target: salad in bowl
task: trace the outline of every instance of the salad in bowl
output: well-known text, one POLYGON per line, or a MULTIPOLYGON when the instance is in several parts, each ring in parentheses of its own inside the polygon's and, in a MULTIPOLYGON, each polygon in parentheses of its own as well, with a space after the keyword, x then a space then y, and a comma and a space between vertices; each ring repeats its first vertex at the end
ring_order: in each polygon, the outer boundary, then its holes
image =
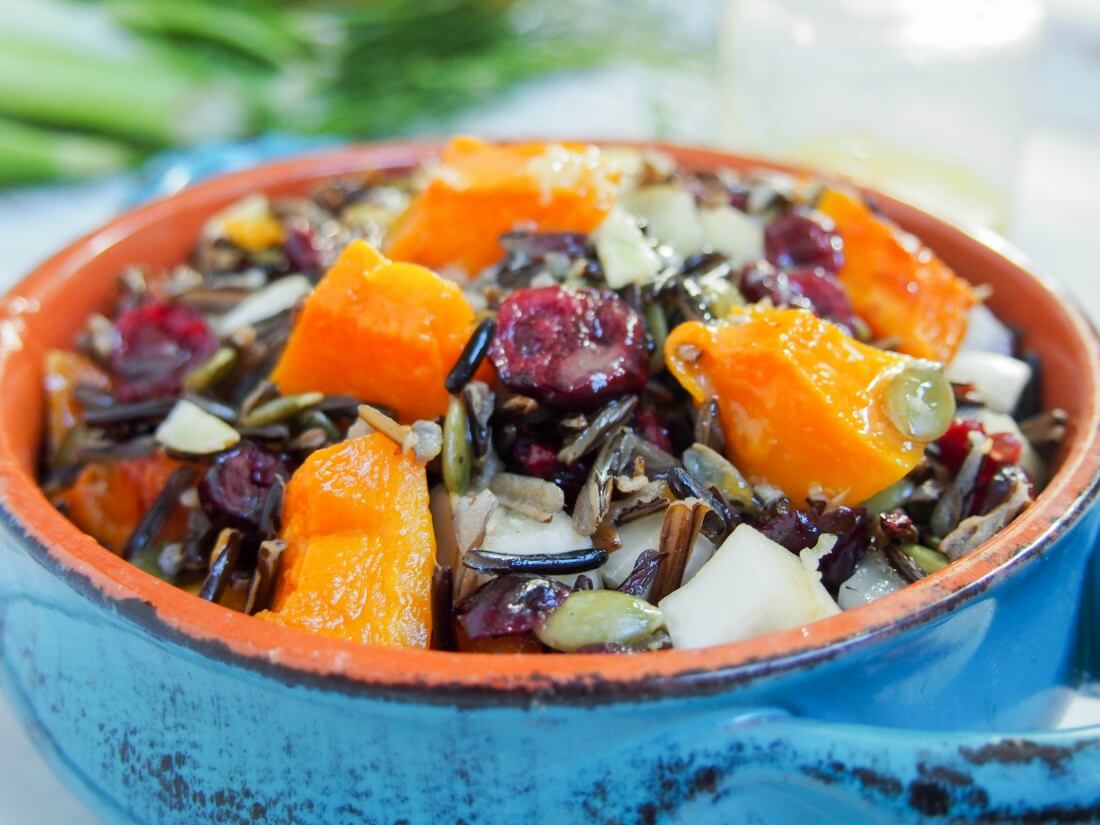
POLYGON ((164 271, 133 266, 120 273, 114 304, 89 318, 73 346, 45 354, 46 434, 39 481, 55 506, 84 532, 150 574, 260 621, 365 644, 496 653, 631 653, 722 644, 804 625, 888 595, 972 553, 1026 509, 1047 480, 1052 452, 1066 432, 1067 414, 1041 406, 1039 360, 983 305, 989 289, 963 279, 921 242, 879 213, 873 200, 839 182, 767 171, 693 170, 656 151, 565 143, 492 143, 457 137, 418 168, 333 178, 306 197, 248 196, 207 220, 188 260, 164 271))

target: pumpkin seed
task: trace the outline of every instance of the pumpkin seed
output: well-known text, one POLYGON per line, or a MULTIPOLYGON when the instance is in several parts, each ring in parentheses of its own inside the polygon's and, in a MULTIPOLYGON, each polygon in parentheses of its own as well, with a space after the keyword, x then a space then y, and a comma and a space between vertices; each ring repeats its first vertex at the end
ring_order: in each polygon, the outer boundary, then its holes
POLYGON ((299 394, 279 397, 258 406, 249 411, 241 420, 241 426, 248 428, 262 427, 286 421, 315 406, 323 400, 324 396, 321 392, 308 392, 299 394))
POLYGON ((651 373, 656 374, 664 369, 664 347, 669 333, 667 317, 661 304, 655 299, 645 305, 644 315, 649 333, 654 345, 654 350, 651 356, 650 369, 651 373))
POLYGON ((472 453, 470 444, 468 419, 465 406, 459 398, 451 396, 443 428, 443 459, 442 466, 444 482, 449 492, 461 495, 468 489, 472 465, 472 453))
POLYGON ((183 378, 183 388, 188 391, 198 393, 214 386, 229 373, 235 363, 237 356, 236 350, 230 347, 221 347, 205 361, 192 368, 183 378))
POLYGON ((179 453, 191 455, 206 455, 222 451, 236 444, 241 437, 238 431, 219 418, 205 411, 191 401, 180 400, 157 429, 155 433, 156 440, 165 447, 179 453))
POLYGON ((341 440, 342 436, 340 431, 329 417, 323 412, 315 408, 299 417, 299 424, 304 430, 319 429, 323 431, 328 441, 335 442, 341 440))
POLYGON ((920 544, 907 544, 901 546, 901 550, 914 561, 926 576, 945 568, 951 561, 942 553, 920 544))
POLYGON ((641 641, 663 626, 664 618, 659 608, 633 596, 615 590, 576 590, 566 598, 565 602, 533 631, 543 643, 556 650, 570 652, 593 645, 610 644, 630 645, 641 641))
POLYGON ((954 394, 941 365, 935 362, 915 358, 905 365, 887 384, 884 395, 885 413, 898 430, 910 437, 924 441, 931 441, 945 434, 956 412, 954 394))
POLYGON ((538 478, 503 472, 494 476, 490 482, 489 488, 501 503, 513 510, 543 523, 549 523, 554 514, 563 510, 565 506, 564 491, 554 483, 538 478))
POLYGON ((912 496, 916 486, 910 479, 903 478, 875 494, 862 504, 868 515, 872 517, 898 509, 904 506, 912 496))
POLYGON ((753 507, 753 488, 732 463, 705 444, 697 442, 684 451, 682 459, 685 470, 705 486, 715 486, 729 500, 748 510, 753 507))

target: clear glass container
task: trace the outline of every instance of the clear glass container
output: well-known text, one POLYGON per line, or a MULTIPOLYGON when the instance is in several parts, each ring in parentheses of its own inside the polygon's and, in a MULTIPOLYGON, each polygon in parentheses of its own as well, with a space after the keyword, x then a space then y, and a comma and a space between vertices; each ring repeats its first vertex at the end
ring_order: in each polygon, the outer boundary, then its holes
POLYGON ((719 85, 721 140, 732 148, 784 158, 840 173, 884 189, 957 221, 1005 227, 1030 108, 1030 88, 1042 31, 1042 0, 730 0, 723 15, 719 85))

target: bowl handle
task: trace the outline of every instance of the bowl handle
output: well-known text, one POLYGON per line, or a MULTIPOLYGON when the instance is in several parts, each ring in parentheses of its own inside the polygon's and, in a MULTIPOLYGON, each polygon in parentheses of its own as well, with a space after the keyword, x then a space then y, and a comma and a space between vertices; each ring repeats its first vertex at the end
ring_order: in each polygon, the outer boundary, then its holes
POLYGON ((712 755, 714 768, 708 768, 717 793, 737 797, 739 785, 753 772, 757 779, 737 802, 767 818, 770 811, 811 810, 828 813, 827 820, 847 823, 923 822, 934 817, 952 821, 1100 821, 1100 725, 1057 731, 1004 734, 919 731, 816 721, 793 717, 781 712, 762 712, 727 722, 724 752, 712 755), (769 802, 769 787, 778 800, 769 802))

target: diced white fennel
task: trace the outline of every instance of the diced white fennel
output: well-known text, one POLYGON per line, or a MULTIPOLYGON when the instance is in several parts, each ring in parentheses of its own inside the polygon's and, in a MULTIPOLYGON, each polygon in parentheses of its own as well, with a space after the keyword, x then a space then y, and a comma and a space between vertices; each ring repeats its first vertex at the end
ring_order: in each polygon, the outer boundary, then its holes
POLYGON ((764 255, 763 239, 764 235, 762 225, 751 217, 729 206, 700 209, 699 213, 703 234, 703 245, 723 254, 729 258, 732 265, 739 266, 751 260, 761 259, 764 255))
POLYGON ((250 295, 216 321, 217 332, 223 337, 241 328, 269 318, 292 308, 299 299, 311 292, 312 284, 304 275, 291 275, 275 281, 257 292, 250 295))
POLYGON ((902 588, 906 585, 905 581, 896 571, 882 552, 871 549, 856 566, 853 574, 840 585, 838 595, 839 606, 846 610, 865 604, 902 588))
POLYGON ((700 647, 750 638, 781 630, 798 627, 839 612, 837 605, 821 583, 819 575, 807 569, 803 561, 750 526, 742 523, 728 538, 692 580, 662 599, 660 604, 673 645, 678 648, 700 647))
POLYGON ((195 455, 204 455, 218 452, 234 445, 241 439, 239 433, 223 420, 209 413, 190 401, 180 399, 154 433, 156 440, 165 447, 180 452, 195 455))
POLYGON ((624 195, 620 200, 621 206, 628 212, 646 221, 648 234, 668 246, 680 256, 687 256, 700 250, 703 246, 703 231, 698 210, 693 196, 683 188, 665 185, 655 185, 637 189, 624 195))
MULTIPOLYGON (((564 511, 555 513, 549 522, 543 523, 501 505, 496 507, 489 519, 481 548, 488 551, 512 555, 531 555, 560 553, 592 546, 591 538, 579 535, 574 529, 572 520, 564 511)), ((586 575, 596 588, 603 585, 598 571, 591 571, 586 575)), ((554 577, 571 586, 578 577, 578 573, 554 577)))
POLYGON ((978 304, 970 309, 967 319, 967 331, 958 352, 976 351, 997 353, 1008 356, 1013 352, 1014 342, 1012 332, 983 304, 978 304))
POLYGON ((634 216, 615 206, 593 233, 592 237, 605 279, 610 287, 617 289, 632 283, 644 285, 653 281, 660 270, 661 261, 640 228, 634 216))
POLYGON ((1022 445, 1020 464, 1036 484, 1040 486, 1046 484, 1048 469, 1046 463, 1023 434, 1015 420, 1009 415, 984 408, 965 408, 959 411, 960 416, 980 421, 986 433, 991 435, 995 433, 1007 433, 1019 440, 1022 445))
MULTIPOLYGON (((656 513, 624 524, 619 529, 619 536, 622 546, 610 554, 608 560, 599 570, 607 587, 616 588, 632 573, 638 557, 644 550, 657 548, 664 517, 664 513, 656 513)), ((690 580, 714 554, 714 546, 709 540, 700 535, 697 539, 685 567, 684 582, 690 580)))
POLYGON ((1032 369, 1025 361, 993 352, 959 351, 946 370, 946 377, 953 383, 974 385, 988 408, 1000 413, 1011 413, 1016 406, 1021 394, 1031 377, 1032 369))

